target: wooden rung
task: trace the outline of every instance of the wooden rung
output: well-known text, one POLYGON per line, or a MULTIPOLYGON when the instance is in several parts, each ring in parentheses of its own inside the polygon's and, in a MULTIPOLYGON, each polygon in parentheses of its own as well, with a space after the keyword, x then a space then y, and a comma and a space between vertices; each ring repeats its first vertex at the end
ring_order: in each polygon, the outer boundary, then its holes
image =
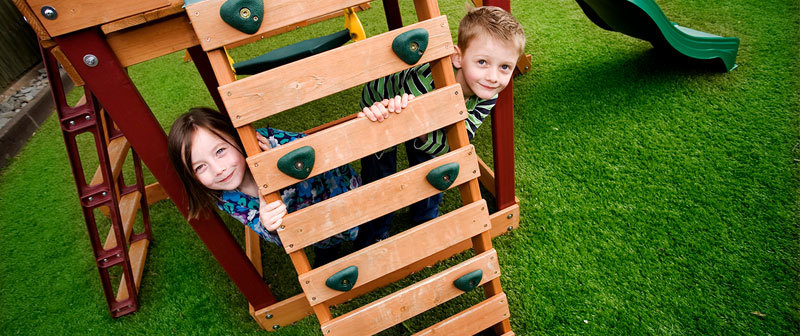
MULTIPOLYGON (((135 288, 138 291, 140 285, 147 254, 149 244, 149 240, 145 238, 146 239, 141 239, 131 244, 128 255, 129 255, 134 281, 135 288)), ((116 300, 119 301, 127 299, 129 295, 124 274, 117 292, 116 300)))
MULTIPOLYGON (((112 169, 112 181, 116 181, 121 171, 129 150, 130 149, 130 145, 126 138, 121 136, 111 140, 107 147, 110 160, 110 164, 112 169)), ((102 167, 98 167, 91 181, 90 185, 93 186, 103 182, 102 167)))
POLYGON ((520 212, 519 201, 517 203, 504 209, 498 211, 490 215, 491 226, 492 226, 491 232, 492 238, 508 232, 515 230, 519 227, 519 221, 520 212))
POLYGON ((168 199, 169 197, 168 195, 161 185, 157 182, 145 186, 145 192, 147 200, 148 206, 153 204, 161 200, 168 199))
POLYGON ((422 28, 427 30, 429 34, 428 47, 417 64, 421 64, 448 56, 454 52, 453 45, 446 17, 441 16, 372 37, 365 40, 350 44, 236 81, 219 87, 220 93, 234 126, 239 127, 306 103, 362 84, 375 79, 406 69, 410 66, 395 55, 391 47, 393 39, 398 35, 411 29, 422 28))
POLYGON ((224 22, 220 16, 220 8, 226 0, 206 0, 187 6, 186 10, 204 51, 208 51, 247 39, 254 35, 261 34, 306 21, 321 16, 343 10, 350 7, 357 6, 365 0, 296 0, 264 1, 264 18, 261 18, 261 24, 257 32, 253 34, 243 33, 224 22))
POLYGON ((100 27, 104 34, 107 34, 136 26, 140 26, 146 23, 184 12, 183 6, 185 1, 179 0, 168 0, 170 4, 166 7, 155 10, 140 13, 118 20, 105 24, 100 27))
POLYGON ((267 151, 248 157, 247 162, 262 194, 267 195, 300 181, 283 173, 277 169, 277 161, 286 154, 301 147, 310 146, 315 150, 315 161, 310 176, 314 176, 416 137, 462 120, 466 117, 466 110, 459 85, 452 85, 440 90, 436 90, 412 101, 402 113, 394 114, 383 123, 373 122, 366 118, 357 118, 318 132, 267 151))
POLYGON ((301 293, 252 313, 253 317, 262 328, 269 331, 278 330, 274 326, 284 327, 305 317, 313 314, 313 311, 309 305, 304 294, 301 293))
POLYGON ((299 275, 299 281, 312 306, 344 293, 327 287, 325 283, 328 278, 337 272, 349 266, 356 266, 358 270, 358 278, 354 285, 356 287, 380 278, 385 275, 414 263, 447 248, 452 245, 479 234, 490 228, 488 212, 485 200, 480 200, 463 207, 366 248, 307 273, 299 275))
POLYGON ((484 274, 479 284, 483 284, 500 276, 500 270, 495 250, 491 249, 431 277, 332 320, 321 325, 323 335, 329 336, 346 335, 372 335, 417 315, 464 293, 453 285, 453 281, 464 275, 477 269, 481 269, 484 274))
MULTIPOLYGON (((120 213, 120 217, 122 221, 123 229, 126 243, 129 241, 133 228, 136 216, 140 203, 140 194, 137 190, 122 197, 119 202, 120 213)), ((108 250, 117 246, 117 244, 114 226, 112 225, 107 236, 104 246, 104 249, 108 250)))
POLYGON ((491 297, 476 305, 413 335, 416 336, 455 335, 474 335, 508 318, 510 314, 506 296, 503 292, 491 297))
POLYGON ((115 32, 108 35, 107 40, 123 68, 151 59, 198 45, 199 42, 191 26, 189 19, 185 15, 160 21, 152 22, 137 28, 115 32))
POLYGON ((82 29, 95 26, 140 13, 168 6, 169 2, 165 0, 110 1, 104 2, 99 6, 97 2, 91 1, 59 0, 26 0, 33 12, 50 35, 54 37, 82 29), (49 5, 57 11, 57 17, 51 20, 44 17, 41 8, 49 5))
POLYGON ((278 229, 278 233, 287 253, 291 253, 336 234, 441 192, 429 184, 425 176, 433 169, 448 163, 456 162, 460 165, 459 174, 450 188, 455 187, 478 177, 478 171, 474 148, 470 145, 459 149, 374 182, 289 214, 284 217, 284 229, 278 229), (387 200, 380 206, 367 206, 375 203, 374 200, 387 200))

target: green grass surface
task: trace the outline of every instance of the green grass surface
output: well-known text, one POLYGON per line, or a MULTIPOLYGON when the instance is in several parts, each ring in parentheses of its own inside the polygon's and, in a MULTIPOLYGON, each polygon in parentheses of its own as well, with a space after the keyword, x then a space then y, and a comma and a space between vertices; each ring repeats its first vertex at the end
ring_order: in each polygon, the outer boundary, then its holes
MULTIPOLYGON (((503 289, 509 294, 512 327, 517 334, 685 334, 774 335, 800 333, 799 239, 798 230, 798 148, 800 6, 797 1, 726 1, 664 0, 658 2, 670 19, 690 28, 742 39, 736 71, 721 74, 656 54, 648 43, 597 28, 585 16, 574 1, 513 1, 512 11, 520 18, 528 36, 527 52, 533 54, 533 71, 515 81, 517 194, 522 204, 521 230, 493 240, 501 260, 503 289)), ((140 292, 141 311, 119 319, 109 318, 56 117, 51 117, 12 162, 0 172, 0 329, 3 334, 253 334, 262 332, 248 314, 245 300, 172 204, 164 201, 151 207, 154 235, 140 292)), ((213 104, 192 64, 182 62, 180 52, 129 68, 131 76, 164 128, 188 107, 213 104)), ((358 87, 269 119, 269 125, 298 131, 357 111, 358 87)), ((264 246, 265 279, 281 299, 300 292, 288 258, 276 247, 264 246)), ((237 59, 339 29, 342 19, 335 19, 232 51, 237 59)), ((410 334, 481 300, 477 290, 385 332, 389 335, 410 334)), ((451 261, 334 310, 334 314, 345 312, 456 263, 451 261)), ((381 3, 360 15, 370 36, 386 30, 381 3)), ((320 327, 312 317, 275 335, 317 335, 320 327)), ((474 144, 491 165, 491 133, 488 125, 480 128, 474 144)), ((454 28, 463 12, 462 1, 446 1, 440 5, 454 28)), ((414 19, 409 1, 401 1, 406 25, 414 19)), ((448 192, 443 210, 457 207, 457 195, 448 192)), ((228 220, 229 229, 241 240, 241 225, 228 220)), ((90 138, 80 138, 81 145, 89 154, 90 138)), ((402 211, 396 225, 402 228, 406 215, 402 211)))

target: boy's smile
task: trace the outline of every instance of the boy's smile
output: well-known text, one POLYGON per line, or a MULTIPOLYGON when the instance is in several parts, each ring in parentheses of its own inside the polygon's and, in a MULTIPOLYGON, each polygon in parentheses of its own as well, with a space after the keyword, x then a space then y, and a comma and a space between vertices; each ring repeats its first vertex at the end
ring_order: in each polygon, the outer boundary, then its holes
POLYGON ((460 70, 456 73, 456 79, 463 87, 465 100, 474 94, 483 99, 490 99, 504 89, 509 83, 519 55, 516 49, 511 42, 499 41, 491 37, 482 35, 474 38, 465 50, 461 50, 456 46, 457 53, 452 56, 453 65, 460 70))

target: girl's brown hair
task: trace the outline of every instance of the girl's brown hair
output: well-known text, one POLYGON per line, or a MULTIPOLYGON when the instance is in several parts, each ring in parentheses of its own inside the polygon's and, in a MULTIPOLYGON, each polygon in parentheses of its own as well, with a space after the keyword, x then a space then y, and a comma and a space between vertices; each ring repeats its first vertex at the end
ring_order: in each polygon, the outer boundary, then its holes
POLYGON ((219 192, 207 188, 197 180, 191 165, 192 160, 191 153, 192 139, 195 131, 199 128, 204 128, 229 143, 241 153, 243 147, 231 122, 222 114, 210 108, 200 107, 191 109, 186 113, 177 118, 171 127, 167 141, 169 158, 183 185, 187 194, 189 210, 189 219, 197 218, 202 210, 213 208, 219 196, 219 192))

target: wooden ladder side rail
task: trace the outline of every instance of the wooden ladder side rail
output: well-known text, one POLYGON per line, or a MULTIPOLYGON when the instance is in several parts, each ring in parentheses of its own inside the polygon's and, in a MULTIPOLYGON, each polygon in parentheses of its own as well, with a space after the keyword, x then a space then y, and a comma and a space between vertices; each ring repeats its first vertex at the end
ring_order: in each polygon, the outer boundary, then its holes
MULTIPOLYGON (((220 86, 231 83, 235 81, 235 75, 232 71, 230 62, 224 49, 220 48, 207 52, 207 54, 211 67, 220 86)), ((256 269, 259 275, 263 274, 260 246, 260 238, 256 233, 245 227, 245 253, 253 267, 256 269)), ((251 125, 237 127, 237 132, 241 140, 248 157, 262 152, 257 141, 255 128, 251 125)), ((292 261, 299 275, 310 270, 311 267, 307 257, 303 251, 299 251, 290 255, 292 261)), ((263 319, 258 319, 255 314, 258 310, 265 307, 257 307, 250 303, 249 304, 248 310, 262 329, 267 330, 271 326, 264 324, 263 319)), ((263 197, 261 201, 268 202, 273 202, 281 199, 278 191, 263 197)), ((325 306, 324 309, 315 309, 316 314, 330 317, 330 312, 325 306)))
MULTIPOLYGON (((103 36, 96 30, 89 29, 54 38, 62 50, 91 90, 96 94, 99 101, 108 112, 158 181, 181 212, 186 215, 186 195, 180 182, 166 155, 166 135, 119 62, 103 36), (98 63, 93 67, 83 64, 83 56, 91 53, 97 57, 98 63)), ((211 210, 202 214, 200 218, 188 220, 192 227, 245 297, 258 309, 269 306, 277 301, 271 292, 216 213, 211 210)))
MULTIPOLYGON (((451 61, 449 58, 444 58, 431 64, 431 69, 436 87, 444 87, 456 83, 451 61)), ((457 123, 456 125, 447 127, 446 131, 449 147, 453 150, 470 144, 467 133, 465 123, 457 123)), ((414 1, 419 21, 427 20, 440 15, 437 1, 433 0, 416 0, 414 1)), ((481 198, 479 187, 477 178, 468 183, 459 187, 463 204, 475 202, 481 198)), ((491 250, 492 246, 490 232, 486 231, 477 237, 473 238, 473 248, 477 254, 491 250)), ((486 297, 490 297, 502 293, 502 289, 499 278, 495 278, 483 286, 486 297)), ((502 322, 494 326, 495 333, 499 334, 503 334, 511 331, 510 321, 505 318, 502 322)))

